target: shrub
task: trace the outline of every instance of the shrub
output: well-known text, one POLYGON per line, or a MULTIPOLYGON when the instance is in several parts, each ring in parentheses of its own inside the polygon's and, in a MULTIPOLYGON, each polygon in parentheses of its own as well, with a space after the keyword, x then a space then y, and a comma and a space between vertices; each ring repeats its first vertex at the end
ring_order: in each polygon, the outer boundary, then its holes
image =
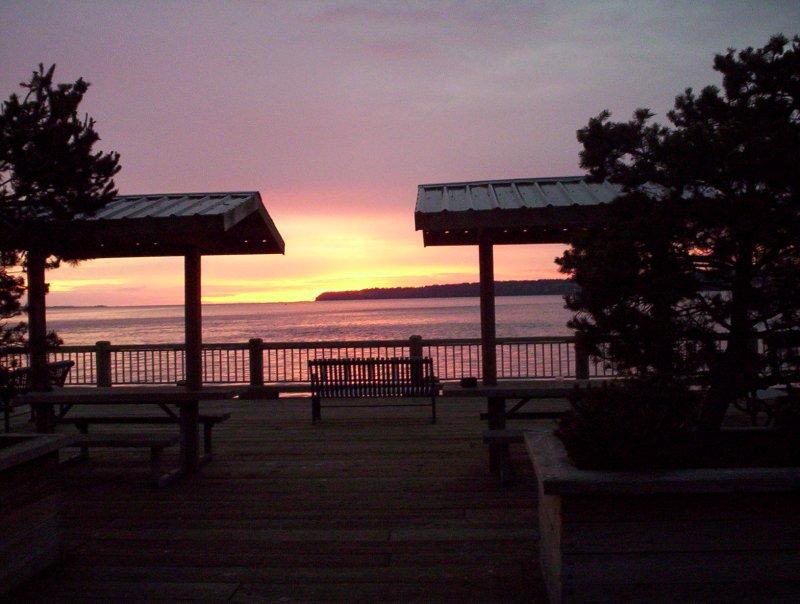
POLYGON ((635 380, 616 385, 604 385, 598 388, 576 389, 570 397, 571 409, 561 418, 556 434, 561 438, 572 461, 581 469, 613 469, 646 470, 672 467, 685 464, 691 453, 691 435, 695 424, 699 401, 697 395, 681 384, 641 380, 635 380))
POLYGON ((775 428, 779 431, 795 435, 800 441, 800 392, 793 390, 779 400, 779 406, 775 411, 774 422, 775 428))

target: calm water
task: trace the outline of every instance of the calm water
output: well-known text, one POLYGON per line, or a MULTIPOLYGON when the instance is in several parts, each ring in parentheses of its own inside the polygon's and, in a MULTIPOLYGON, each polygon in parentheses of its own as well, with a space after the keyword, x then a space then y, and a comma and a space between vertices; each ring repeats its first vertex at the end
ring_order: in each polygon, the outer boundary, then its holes
MULTIPOLYGON (((207 305, 203 307, 203 340, 208 343, 243 342, 255 337, 274 342, 349 340, 404 339, 416 334, 426 338, 451 338, 480 337, 479 302, 477 298, 445 298, 441 299, 422 299, 207 305)), ((93 344, 100 340, 108 340, 115 344, 141 344, 178 343, 184 341, 183 306, 148 306, 143 307, 71 308, 48 308, 48 328, 56 330, 67 345, 93 344)), ((563 308, 562 296, 523 296, 519 297, 499 297, 496 302, 497 336, 540 336, 567 335, 569 331, 565 324, 571 314, 563 308)))

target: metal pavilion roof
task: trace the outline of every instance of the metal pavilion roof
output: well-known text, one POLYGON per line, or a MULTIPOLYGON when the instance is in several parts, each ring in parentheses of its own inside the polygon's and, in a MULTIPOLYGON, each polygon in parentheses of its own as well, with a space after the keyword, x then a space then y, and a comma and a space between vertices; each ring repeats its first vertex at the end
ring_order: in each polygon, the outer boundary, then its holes
POLYGON ((563 242, 569 230, 590 224, 602 212, 601 208, 612 201, 621 191, 619 186, 606 182, 596 183, 588 182, 585 176, 540 178, 431 184, 419 186, 415 212, 415 230, 423 230, 424 245, 466 245, 478 243, 478 231, 490 232, 493 243, 542 243, 563 242))
POLYGON ((188 249, 198 249, 202 255, 216 255, 284 253, 285 244, 263 204, 259 191, 237 192, 160 194, 119 196, 92 216, 78 216, 69 221, 46 221, 18 230, 6 237, 3 246, 14 249, 42 248, 50 253, 78 259, 120 257, 184 255, 188 249))

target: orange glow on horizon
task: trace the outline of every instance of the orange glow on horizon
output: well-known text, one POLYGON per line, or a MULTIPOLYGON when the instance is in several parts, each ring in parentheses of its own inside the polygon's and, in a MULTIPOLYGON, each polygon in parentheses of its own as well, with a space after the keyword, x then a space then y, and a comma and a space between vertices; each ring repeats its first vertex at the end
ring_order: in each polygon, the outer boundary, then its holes
MULTIPOLYGON (((202 300, 207 304, 312 301, 322 292, 478 282, 477 249, 473 246, 423 248, 420 233, 414 231, 411 215, 399 217, 390 213, 367 214, 343 211, 334 217, 294 213, 275 221, 286 243, 286 255, 269 255, 204 257, 202 269, 202 300)), ((51 294, 47 297, 49 305, 150 305, 183 303, 183 259, 178 257, 153 258, 103 259, 83 262, 77 267, 64 266, 48 273, 51 294)), ((495 280, 518 280, 560 277, 553 261, 564 246, 498 246, 495 253, 495 280)))
POLYGON ((120 286, 126 284, 125 280, 117 278, 101 278, 97 279, 58 279, 50 282, 49 293, 71 292, 79 290, 80 288, 106 286, 120 286))

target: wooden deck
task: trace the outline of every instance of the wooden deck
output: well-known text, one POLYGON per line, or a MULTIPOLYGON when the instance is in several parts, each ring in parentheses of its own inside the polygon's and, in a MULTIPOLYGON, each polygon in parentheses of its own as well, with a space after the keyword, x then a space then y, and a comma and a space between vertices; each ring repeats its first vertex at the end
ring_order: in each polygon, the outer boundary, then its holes
POLYGON ((487 450, 481 439, 485 423, 477 419, 486 403, 457 399, 439 400, 439 422, 433 426, 424 408, 367 408, 330 410, 319 425, 311 425, 310 399, 288 399, 202 403, 204 411, 232 411, 232 419, 215 429, 215 459, 200 471, 165 489, 150 488, 147 454, 142 451, 94 450, 90 461, 64 468, 63 563, 11 594, 8 602, 153 602, 178 601, 247 602, 434 602, 481 603, 546 602, 538 565, 535 488, 531 466, 523 446, 511 447, 518 480, 511 486, 501 486, 488 472, 487 450))

